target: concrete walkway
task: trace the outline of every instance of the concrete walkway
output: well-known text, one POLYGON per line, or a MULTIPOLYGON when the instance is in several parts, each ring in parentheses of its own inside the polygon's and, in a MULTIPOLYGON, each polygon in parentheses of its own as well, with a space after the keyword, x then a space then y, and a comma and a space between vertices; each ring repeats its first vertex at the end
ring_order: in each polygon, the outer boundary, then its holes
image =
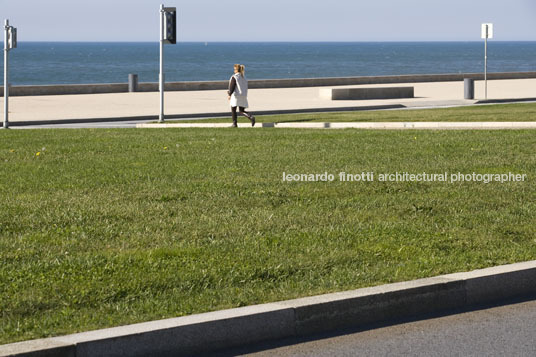
MULTIPOLYGON (((445 82, 390 84, 358 86, 347 87, 374 87, 415 86, 415 98, 382 100, 335 100, 321 99, 319 95, 320 87, 272 89, 251 89, 249 95, 250 110, 256 113, 274 113, 319 111, 373 109, 404 107, 411 108, 470 105, 484 98, 484 81, 476 81, 475 86, 476 100, 464 100, 464 82, 445 82)), ((16 125, 16 123, 91 120, 110 120, 145 119, 150 120, 157 117, 159 110, 159 93, 155 92, 146 93, 127 93, 72 95, 10 97, 10 123, 16 125)), ((192 91, 166 92, 165 103, 166 118, 185 118, 229 115, 227 95, 224 90, 192 91)), ((488 98, 496 100, 536 98, 536 79, 488 80, 488 98)))

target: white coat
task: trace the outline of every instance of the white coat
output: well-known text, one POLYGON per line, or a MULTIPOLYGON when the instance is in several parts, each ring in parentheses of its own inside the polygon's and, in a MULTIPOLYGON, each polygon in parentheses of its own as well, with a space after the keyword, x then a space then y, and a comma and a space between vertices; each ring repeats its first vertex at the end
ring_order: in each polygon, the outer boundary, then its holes
POLYGON ((231 96, 230 105, 232 107, 241 107, 248 108, 247 92, 248 94, 248 83, 246 78, 239 73, 236 73, 231 77, 230 82, 234 77, 236 82, 236 86, 234 91, 231 96))

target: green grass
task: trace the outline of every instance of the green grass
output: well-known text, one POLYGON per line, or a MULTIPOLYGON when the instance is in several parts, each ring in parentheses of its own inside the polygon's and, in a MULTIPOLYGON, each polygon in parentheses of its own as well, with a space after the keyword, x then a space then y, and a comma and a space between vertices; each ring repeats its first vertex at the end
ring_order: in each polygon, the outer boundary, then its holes
POLYGON ((119 325, 382 284, 535 259, 536 255, 536 186, 534 180, 536 165, 534 131, 331 131, 270 129, 256 131, 225 129, 149 130, 99 130, 0 130, 0 343, 5 343, 119 325), (400 183, 282 182, 282 173, 326 173, 375 171, 498 173, 511 172, 528 174, 528 182, 510 183, 400 183))
MULTIPOLYGON (((382 122, 387 121, 391 122, 438 121, 536 121, 536 103, 525 103, 519 104, 504 104, 482 105, 449 108, 396 110, 382 110, 347 112, 341 112, 298 114, 272 115, 257 116, 257 122, 272 122, 276 123, 281 122, 382 122)), ((177 122, 205 122, 210 123, 227 122, 231 123, 231 117, 227 118, 216 118, 184 121, 182 120, 177 122)), ((239 122, 248 123, 248 119, 239 116, 239 122)), ((254 114, 254 107, 252 111, 254 114)))

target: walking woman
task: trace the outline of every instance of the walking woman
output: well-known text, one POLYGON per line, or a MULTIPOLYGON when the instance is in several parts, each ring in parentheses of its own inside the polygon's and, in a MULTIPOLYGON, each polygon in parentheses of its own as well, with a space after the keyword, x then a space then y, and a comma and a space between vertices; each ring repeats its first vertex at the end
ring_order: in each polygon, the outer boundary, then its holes
POLYGON ((251 114, 245 111, 248 106, 247 94, 248 90, 248 84, 247 80, 245 76, 245 65, 235 64, 234 67, 234 75, 230 78, 228 94, 228 99, 230 100, 230 104, 232 112, 232 118, 233 122, 232 127, 237 127, 237 107, 239 110, 239 114, 240 114, 248 118, 251 122, 253 127, 255 124, 255 117, 251 114))

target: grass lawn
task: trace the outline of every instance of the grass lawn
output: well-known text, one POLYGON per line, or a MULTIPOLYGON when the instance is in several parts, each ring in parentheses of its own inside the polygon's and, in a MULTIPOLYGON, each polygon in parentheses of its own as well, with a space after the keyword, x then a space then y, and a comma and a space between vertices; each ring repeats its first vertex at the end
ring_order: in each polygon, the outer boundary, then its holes
POLYGON ((10 342, 344 290, 536 259, 536 148, 535 131, 412 131, 184 129, 8 130, 0 132, 0 344, 10 342), (528 174, 528 181, 515 183, 369 182, 282 182, 283 173, 335 173, 342 172, 412 172, 513 173, 528 174))
MULTIPOLYGON (((516 103, 514 104, 502 104, 480 105, 460 107, 427 109, 381 110, 348 112, 314 113, 306 114, 266 115, 256 117, 258 122, 374 122, 386 122, 443 121, 536 121, 536 103, 516 103)), ((186 121, 182 120, 176 122, 227 122, 231 123, 230 115, 229 118, 218 118, 186 121)), ((238 121, 244 123, 249 123, 248 119, 240 116, 238 121)), ((255 108, 251 108, 252 112, 255 113, 255 108)), ((166 122, 174 122, 170 120, 166 122)))

